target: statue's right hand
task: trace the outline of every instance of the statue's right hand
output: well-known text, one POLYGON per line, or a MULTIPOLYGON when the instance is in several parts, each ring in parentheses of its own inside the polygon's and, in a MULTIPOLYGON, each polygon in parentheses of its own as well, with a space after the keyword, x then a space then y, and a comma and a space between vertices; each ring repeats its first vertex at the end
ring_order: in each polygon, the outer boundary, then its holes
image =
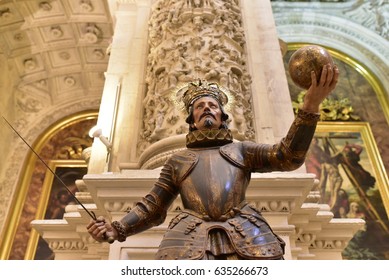
POLYGON ((116 230, 112 227, 110 223, 106 222, 105 218, 103 217, 99 217, 95 220, 91 220, 91 222, 86 227, 88 232, 93 238, 94 239, 99 242, 104 242, 111 241, 110 243, 117 239, 117 234, 116 230))

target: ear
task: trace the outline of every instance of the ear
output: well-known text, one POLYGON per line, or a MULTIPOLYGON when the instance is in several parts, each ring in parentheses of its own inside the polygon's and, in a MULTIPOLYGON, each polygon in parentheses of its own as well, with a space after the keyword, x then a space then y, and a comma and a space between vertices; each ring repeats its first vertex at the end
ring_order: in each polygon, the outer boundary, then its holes
POLYGON ((196 125, 193 123, 189 125, 189 131, 192 131, 197 130, 196 125))

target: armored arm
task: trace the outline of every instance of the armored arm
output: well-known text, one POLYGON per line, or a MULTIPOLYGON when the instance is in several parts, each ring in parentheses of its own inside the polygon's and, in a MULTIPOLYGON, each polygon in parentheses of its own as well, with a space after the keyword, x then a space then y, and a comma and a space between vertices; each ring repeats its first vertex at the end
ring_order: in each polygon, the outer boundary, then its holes
POLYGON ((317 123, 320 117, 320 114, 307 112, 302 110, 299 110, 296 117, 291 126, 285 138, 275 145, 261 144, 256 144, 254 143, 245 145, 244 154, 246 165, 250 167, 252 171, 257 172, 286 171, 291 171, 297 169, 304 163, 306 156, 308 150, 316 128, 317 123))
POLYGON ((169 207, 177 196, 178 193, 171 179, 172 167, 166 163, 162 170, 159 178, 150 192, 138 202, 132 210, 119 221, 112 222, 112 227, 115 228, 118 233, 118 241, 122 242, 125 241, 127 236, 133 235, 158 225, 164 222, 169 207))

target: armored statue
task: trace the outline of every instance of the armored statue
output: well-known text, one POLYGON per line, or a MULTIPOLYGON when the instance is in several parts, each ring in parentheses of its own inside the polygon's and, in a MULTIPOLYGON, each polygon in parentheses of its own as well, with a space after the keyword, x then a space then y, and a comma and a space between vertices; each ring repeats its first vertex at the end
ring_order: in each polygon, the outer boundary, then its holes
POLYGON ((189 132, 186 137, 187 149, 174 154, 165 162, 159 177, 151 191, 128 213, 119 221, 108 222, 102 217, 87 226, 88 231, 95 240, 102 242, 110 238, 123 242, 128 237, 163 223, 170 205, 180 195, 184 208, 170 223, 157 252, 155 259, 283 259, 285 242, 273 231, 258 209, 248 204, 244 198, 252 172, 291 171, 297 169, 303 164, 319 118, 319 105, 327 97, 337 84, 339 72, 337 66, 325 65, 318 83, 312 72, 312 85, 308 90, 302 107, 298 112, 286 136, 278 144, 260 144, 249 141, 235 142, 226 123, 228 116, 224 108, 228 101, 228 96, 217 84, 201 80, 189 83, 183 90, 182 99, 188 114, 186 121, 189 125, 189 132))

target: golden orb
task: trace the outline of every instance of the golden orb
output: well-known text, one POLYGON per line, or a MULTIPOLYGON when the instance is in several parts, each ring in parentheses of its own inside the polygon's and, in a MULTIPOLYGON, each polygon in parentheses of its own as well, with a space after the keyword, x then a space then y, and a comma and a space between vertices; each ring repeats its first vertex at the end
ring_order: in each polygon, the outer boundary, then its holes
POLYGON ((328 51, 324 48, 320 46, 316 45, 309 45, 300 48, 293 53, 289 61, 289 73, 292 80, 299 87, 304 89, 308 89, 311 85, 311 71, 315 72, 318 83, 319 82, 321 75, 322 70, 324 65, 329 64, 333 67, 333 61, 331 56, 328 51))

